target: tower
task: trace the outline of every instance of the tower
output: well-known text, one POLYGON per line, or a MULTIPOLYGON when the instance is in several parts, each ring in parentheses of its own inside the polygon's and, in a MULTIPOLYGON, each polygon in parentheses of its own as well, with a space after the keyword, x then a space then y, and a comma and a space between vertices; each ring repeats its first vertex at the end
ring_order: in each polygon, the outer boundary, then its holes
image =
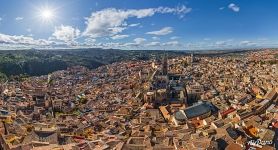
POLYGON ((167 75, 168 73, 168 60, 166 54, 164 54, 163 58, 162 62, 163 60, 162 64, 163 63, 162 69, 162 73, 163 75, 167 75))
POLYGON ((195 54, 191 53, 191 63, 195 62, 194 61, 194 55, 195 54))

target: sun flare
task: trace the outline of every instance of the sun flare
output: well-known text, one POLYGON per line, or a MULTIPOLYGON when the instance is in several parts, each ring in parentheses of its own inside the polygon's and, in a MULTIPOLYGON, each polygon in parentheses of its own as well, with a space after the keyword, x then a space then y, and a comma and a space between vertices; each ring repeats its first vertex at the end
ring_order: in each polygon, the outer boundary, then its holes
POLYGON ((41 14, 43 18, 48 19, 52 17, 53 15, 53 13, 49 10, 45 10, 41 12, 43 13, 41 14))
POLYGON ((45 9, 42 9, 39 13, 40 18, 44 21, 47 22, 53 21, 54 17, 54 11, 53 10, 48 8, 43 8, 45 9))

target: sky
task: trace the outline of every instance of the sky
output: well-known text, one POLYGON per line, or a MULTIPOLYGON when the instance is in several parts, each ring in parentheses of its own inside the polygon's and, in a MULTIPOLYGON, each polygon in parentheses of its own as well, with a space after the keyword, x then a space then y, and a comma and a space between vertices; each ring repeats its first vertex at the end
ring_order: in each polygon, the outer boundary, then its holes
POLYGON ((129 50, 139 50, 143 49, 150 50, 157 50, 161 49, 172 50, 203 50, 226 49, 251 48, 278 47, 278 0, 252 0, 0 0, 0 49, 28 49, 32 48, 43 49, 68 48, 111 48, 129 50))

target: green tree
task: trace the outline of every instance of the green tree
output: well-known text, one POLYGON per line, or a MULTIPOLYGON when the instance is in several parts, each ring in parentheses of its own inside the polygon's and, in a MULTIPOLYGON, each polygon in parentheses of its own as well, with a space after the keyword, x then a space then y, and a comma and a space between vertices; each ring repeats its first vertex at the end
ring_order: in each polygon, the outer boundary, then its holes
POLYGON ((8 79, 6 75, 0 72, 0 82, 4 82, 8 79))

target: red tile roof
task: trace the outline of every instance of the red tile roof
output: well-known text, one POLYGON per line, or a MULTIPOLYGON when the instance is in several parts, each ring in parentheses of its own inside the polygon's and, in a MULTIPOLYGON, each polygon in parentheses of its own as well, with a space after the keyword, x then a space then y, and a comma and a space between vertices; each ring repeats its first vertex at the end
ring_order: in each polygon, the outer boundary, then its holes
POLYGON ((231 108, 227 110, 220 113, 222 115, 220 116, 225 116, 232 112, 236 110, 237 109, 231 108))

